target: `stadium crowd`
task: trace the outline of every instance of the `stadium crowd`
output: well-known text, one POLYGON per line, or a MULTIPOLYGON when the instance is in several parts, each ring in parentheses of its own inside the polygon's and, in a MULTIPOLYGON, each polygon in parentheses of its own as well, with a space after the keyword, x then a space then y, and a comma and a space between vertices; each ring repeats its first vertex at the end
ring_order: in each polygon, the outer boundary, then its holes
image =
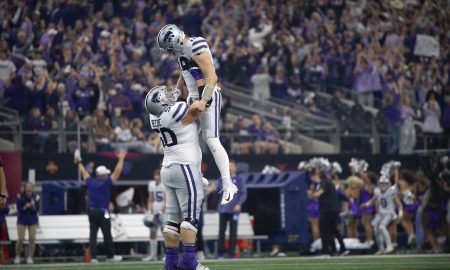
MULTIPOLYGON (((413 120, 423 121, 422 131, 429 136, 428 147, 435 148, 447 147, 447 142, 439 135, 450 134, 449 38, 448 3, 444 1, 393 0, 376 2, 372 1, 331 0, 303 1, 153 1, 135 0, 113 1, 15 1, 1 0, 0 5, 0 104, 16 110, 25 118, 24 129, 31 131, 54 131, 61 127, 71 130, 71 125, 79 115, 82 128, 99 134, 83 143, 85 150, 92 151, 118 147, 124 142, 135 142, 136 147, 151 153, 160 151, 160 144, 142 128, 147 127, 142 102, 147 88, 164 83, 172 87, 179 77, 176 61, 160 54, 155 38, 160 28, 167 23, 179 24, 189 36, 203 35, 210 45, 219 78, 224 81, 252 89, 255 99, 265 100, 271 97, 307 103, 313 113, 329 113, 326 108, 314 104, 314 96, 307 92, 318 85, 321 91, 348 95, 348 91, 357 93, 359 103, 381 109, 386 120, 389 137, 388 153, 397 153, 400 147, 399 141, 410 141, 409 145, 403 146, 402 153, 410 153, 414 147, 416 138, 413 120), (438 52, 435 57, 425 57, 414 52, 419 34, 431 36, 437 42, 438 52)), ((49 134, 33 136, 37 152, 56 144, 49 134)), ((241 129, 238 123, 230 122, 222 126, 227 130, 241 129)), ((258 145, 250 144, 252 152, 261 152, 258 145)), ((267 152, 275 152, 275 147, 269 146, 267 152)))

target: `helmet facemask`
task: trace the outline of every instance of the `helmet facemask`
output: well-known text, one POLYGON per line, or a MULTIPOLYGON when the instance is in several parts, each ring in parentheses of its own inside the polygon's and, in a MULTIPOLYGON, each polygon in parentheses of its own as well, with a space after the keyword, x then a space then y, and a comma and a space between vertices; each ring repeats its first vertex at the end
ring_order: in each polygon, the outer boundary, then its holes
POLYGON ((177 91, 173 89, 169 89, 165 86, 156 86, 149 91, 145 99, 145 107, 149 113, 153 115, 158 116, 163 112, 166 106, 172 106, 178 99, 179 95, 177 91))

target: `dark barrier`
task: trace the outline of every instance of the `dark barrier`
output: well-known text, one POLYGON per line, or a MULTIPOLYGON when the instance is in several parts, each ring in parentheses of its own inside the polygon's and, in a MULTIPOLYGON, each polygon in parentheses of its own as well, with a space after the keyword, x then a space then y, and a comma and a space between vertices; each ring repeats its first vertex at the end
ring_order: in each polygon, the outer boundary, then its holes
MULTIPOLYGON (((352 157, 365 158, 370 165, 368 169, 379 173, 382 164, 392 159, 402 161, 402 167, 417 170, 420 162, 418 156, 358 155, 359 156, 347 155, 240 155, 230 157, 239 162, 247 163, 249 172, 260 172, 266 164, 278 167, 281 171, 289 171, 296 170, 299 162, 304 161, 317 156, 323 156, 328 158, 332 161, 338 161, 344 169, 343 176, 349 175, 348 165, 346 166, 352 157)), ((78 171, 77 167, 73 162, 73 154, 32 154, 22 153, 22 173, 23 177, 27 177, 29 169, 36 169, 36 181, 51 180, 72 180, 78 178, 78 171)), ((162 155, 152 155, 136 153, 129 153, 126 159, 121 179, 126 180, 146 180, 151 179, 153 170, 159 167, 162 161, 162 155)), ((91 172, 97 166, 104 165, 112 170, 117 162, 117 159, 114 153, 104 153, 100 154, 83 154, 83 161, 91 172)), ((208 179, 216 179, 219 175, 215 162, 211 155, 208 154, 203 156, 202 170, 208 179)), ((20 170, 20 166, 12 169, 20 170)))
POLYGON ((310 236, 308 228, 307 213, 307 190, 308 174, 301 172, 283 172, 275 174, 245 173, 240 175, 246 182, 248 196, 246 201, 243 206, 243 211, 249 213, 254 216, 254 224, 255 234, 277 236, 277 242, 284 243, 306 245, 310 243, 310 236))
POLYGON ((42 182, 42 189, 43 199, 42 214, 48 215, 59 214, 79 214, 85 211, 86 205, 85 195, 84 190, 86 190, 82 188, 82 182, 78 181, 51 181, 47 182, 42 182))

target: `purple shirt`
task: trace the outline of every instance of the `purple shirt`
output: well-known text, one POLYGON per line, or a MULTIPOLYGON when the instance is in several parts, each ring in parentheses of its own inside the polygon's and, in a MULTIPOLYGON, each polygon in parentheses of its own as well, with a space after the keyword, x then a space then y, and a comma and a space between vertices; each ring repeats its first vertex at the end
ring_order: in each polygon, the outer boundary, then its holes
POLYGON ((109 208, 110 196, 110 191, 112 184, 112 180, 109 176, 107 179, 98 179, 91 177, 87 177, 86 183, 88 191, 89 205, 90 208, 96 208, 106 210, 109 208))
POLYGON ((18 195, 16 203, 16 207, 18 212, 18 215, 17 224, 28 225, 34 225, 38 223, 38 216, 40 201, 39 203, 40 198, 37 194, 33 193, 32 193, 31 197, 21 194, 18 195), (23 209, 26 204, 31 202, 33 199, 35 203, 35 207, 33 208, 30 207, 24 210, 25 209, 23 209))
MULTIPOLYGON (((218 212, 221 213, 228 213, 232 214, 237 213, 234 211, 234 207, 238 204, 242 206, 242 205, 245 201, 247 197, 247 192, 245 184, 243 179, 238 176, 234 176, 233 178, 232 176, 232 182, 237 186, 238 190, 237 194, 235 196, 232 201, 225 205, 219 204, 218 208, 218 212)), ((220 193, 223 189, 221 177, 217 182, 217 189, 220 193)))
POLYGON ((400 97, 400 95, 398 93, 394 92, 392 92, 393 98, 392 103, 383 108, 385 114, 387 119, 388 124, 391 125, 395 124, 399 122, 400 122, 401 118, 400 109, 399 111, 398 105, 400 97))
POLYGON ((368 69, 361 69, 358 65, 355 69, 355 87, 358 93, 364 93, 372 91, 371 78, 372 76, 368 69))
POLYGON ((252 124, 248 126, 247 129, 250 134, 253 141, 259 141, 263 138, 264 134, 264 130, 261 128, 256 127, 254 124, 252 124))
POLYGON ((94 100, 95 92, 92 88, 88 87, 87 87, 83 89, 79 88, 74 92, 73 97, 77 111, 88 112, 89 112, 93 111, 94 107, 94 100))

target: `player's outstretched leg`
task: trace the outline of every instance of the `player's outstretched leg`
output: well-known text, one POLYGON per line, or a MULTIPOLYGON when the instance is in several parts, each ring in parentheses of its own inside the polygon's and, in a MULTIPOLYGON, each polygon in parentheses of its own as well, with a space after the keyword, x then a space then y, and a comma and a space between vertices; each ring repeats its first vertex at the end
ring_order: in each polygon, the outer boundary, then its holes
POLYGON ((195 245, 197 230, 198 225, 196 220, 184 220, 181 224, 180 228, 181 234, 181 238, 183 245, 183 252, 182 257, 178 264, 178 270, 209 270, 209 268, 200 264, 195 257, 196 253, 195 245))
POLYGON ((214 158, 221 175, 223 186, 223 190, 222 199, 221 203, 224 204, 229 203, 234 197, 238 190, 231 180, 230 173, 229 157, 226 151, 222 145, 218 137, 214 137, 212 138, 208 138, 205 140, 214 158))

